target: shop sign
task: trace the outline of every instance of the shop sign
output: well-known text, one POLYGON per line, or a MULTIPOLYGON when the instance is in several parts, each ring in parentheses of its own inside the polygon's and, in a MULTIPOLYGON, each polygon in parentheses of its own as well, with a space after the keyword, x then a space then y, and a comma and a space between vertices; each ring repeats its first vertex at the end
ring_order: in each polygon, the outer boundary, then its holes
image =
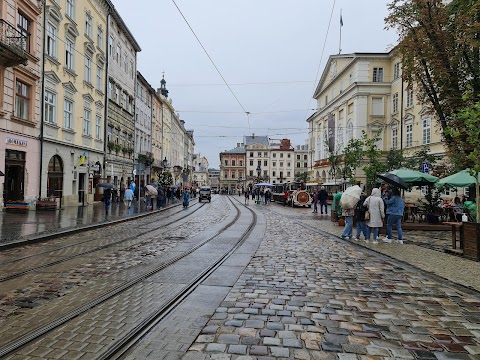
POLYGON ((11 138, 6 138, 6 144, 13 145, 22 146, 26 147, 27 146, 27 142, 28 141, 19 139, 11 138))

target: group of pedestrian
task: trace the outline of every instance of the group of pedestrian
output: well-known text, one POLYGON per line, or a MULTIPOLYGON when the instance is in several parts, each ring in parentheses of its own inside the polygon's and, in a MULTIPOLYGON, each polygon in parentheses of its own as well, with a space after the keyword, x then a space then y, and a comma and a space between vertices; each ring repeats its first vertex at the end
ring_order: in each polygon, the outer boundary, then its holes
POLYGON ((371 195, 367 197, 365 193, 361 194, 360 199, 353 208, 342 209, 342 213, 345 217, 345 227, 341 235, 343 239, 347 238, 352 239, 354 217, 357 224, 355 241, 360 241, 360 237, 363 232, 364 241, 368 243, 377 244, 381 229, 386 225, 386 236, 382 240, 386 243, 393 243, 392 229, 394 225, 397 230, 397 243, 403 244, 403 234, 401 226, 405 204, 397 188, 388 189, 387 184, 382 184, 380 188, 372 188, 371 195), (369 240, 373 236, 373 240, 369 240))
POLYGON ((245 204, 246 206, 249 202, 250 196, 252 197, 252 201, 256 199, 256 201, 258 204, 262 203, 266 205, 267 205, 271 202, 272 194, 271 190, 268 188, 258 188, 258 187, 254 189, 246 188, 248 189, 244 190, 245 204))
POLYGON ((325 214, 328 215, 328 207, 327 205, 328 193, 323 185, 321 187, 319 192, 316 188, 313 191, 313 213, 318 213, 318 203, 320 206, 320 212, 323 216, 323 211, 325 208, 325 214))

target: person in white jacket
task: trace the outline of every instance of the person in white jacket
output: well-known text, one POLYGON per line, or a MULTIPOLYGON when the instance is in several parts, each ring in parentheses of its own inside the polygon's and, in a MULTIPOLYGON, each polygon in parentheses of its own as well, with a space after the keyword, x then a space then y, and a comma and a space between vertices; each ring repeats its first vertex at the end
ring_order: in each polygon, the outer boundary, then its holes
POLYGON ((370 196, 364 201, 364 206, 368 208, 369 214, 369 220, 367 221, 367 225, 369 230, 368 235, 368 239, 364 240, 368 243, 373 229, 373 244, 378 244, 377 238, 380 230, 383 226, 383 220, 385 215, 383 198, 382 200, 381 195, 381 191, 377 188, 373 188, 370 196))

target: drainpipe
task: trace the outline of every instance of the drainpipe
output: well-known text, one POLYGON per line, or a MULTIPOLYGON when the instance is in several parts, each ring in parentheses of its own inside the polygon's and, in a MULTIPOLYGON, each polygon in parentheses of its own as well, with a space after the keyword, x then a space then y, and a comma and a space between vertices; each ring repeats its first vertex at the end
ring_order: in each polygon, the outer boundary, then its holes
POLYGON ((401 80, 401 88, 400 107, 400 150, 402 153, 403 155, 403 107, 404 90, 403 73, 403 67, 402 70, 402 74, 400 78, 401 80))
POLYGON ((108 140, 107 139, 108 114, 109 97, 108 92, 108 88, 109 80, 108 76, 109 72, 109 59, 110 55, 109 50, 109 45, 108 45, 110 37, 109 33, 110 27, 109 25, 112 8, 110 6, 107 17, 106 34, 106 53, 105 76, 105 95, 104 126, 104 154, 103 171, 106 180, 106 164, 108 140))
MULTIPOLYGON (((43 31, 42 59, 42 79, 41 102, 41 112, 40 135, 40 151, 39 174, 39 198, 41 197, 42 185, 43 160, 43 155, 44 133, 44 111, 45 103, 44 99, 45 93, 45 71, 44 73, 45 65, 45 39, 46 33, 47 32, 43 31)), ((46 29, 46 2, 44 2, 43 7, 43 29, 46 29)))

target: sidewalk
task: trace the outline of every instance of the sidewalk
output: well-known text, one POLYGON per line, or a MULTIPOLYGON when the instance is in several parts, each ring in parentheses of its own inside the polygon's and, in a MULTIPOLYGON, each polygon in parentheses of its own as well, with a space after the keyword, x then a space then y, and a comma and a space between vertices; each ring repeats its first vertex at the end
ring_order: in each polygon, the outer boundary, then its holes
MULTIPOLYGON (((112 203, 110 213, 106 216, 103 202, 95 202, 94 204, 64 207, 60 210, 33 210, 26 213, 12 213, 4 211, 0 213, 0 246, 18 241, 31 239, 46 235, 77 228, 134 217, 140 214, 148 212, 142 199, 140 202, 133 203, 130 209, 123 203, 112 203), (140 211, 138 206, 140 203, 140 211)), ((156 211, 155 202, 154 203, 154 212, 156 211)), ((175 204, 179 204, 178 200, 175 204)))

